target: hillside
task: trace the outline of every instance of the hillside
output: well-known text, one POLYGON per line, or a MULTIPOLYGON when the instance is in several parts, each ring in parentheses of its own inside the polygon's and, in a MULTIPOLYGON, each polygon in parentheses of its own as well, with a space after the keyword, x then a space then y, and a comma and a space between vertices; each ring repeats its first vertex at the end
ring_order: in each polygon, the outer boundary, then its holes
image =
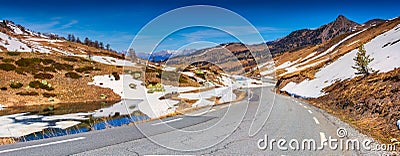
POLYGON ((269 61, 273 60, 271 55, 270 55, 266 45, 265 44, 251 45, 245 45, 241 43, 230 43, 226 44, 222 44, 218 46, 199 50, 187 56, 179 56, 168 59, 166 62, 167 65, 172 66, 179 68, 182 68, 186 65, 194 64, 202 66, 206 64, 210 64, 218 66, 222 71, 231 75, 244 75, 250 77, 256 77, 260 78, 260 73, 258 64, 262 65, 269 61))
POLYGON ((122 66, 126 66, 134 69, 138 66, 130 61, 126 61, 124 55, 112 51, 83 44, 69 41, 64 38, 54 34, 44 34, 32 31, 11 21, 4 20, 0 22, 0 72, 1 76, 0 87, 0 107, 14 107, 18 106, 35 105, 66 103, 78 103, 108 101, 119 101, 121 97, 110 90, 88 84, 94 76, 99 75, 122 74, 122 66), (108 98, 101 98, 103 96, 108 98))
MULTIPOLYGON (((363 25, 360 25, 361 29, 345 33, 323 43, 286 52, 274 58, 275 62, 275 70, 278 80, 277 86, 280 93, 289 95, 307 100, 319 107, 322 108, 348 122, 364 133, 369 135, 383 142, 388 143, 390 138, 399 138, 398 131, 395 123, 399 118, 398 113, 399 101, 399 91, 398 81, 400 62, 400 53, 398 53, 400 48, 400 18, 393 19, 384 21, 380 20, 372 20, 363 25), (369 65, 376 73, 366 76, 361 76, 354 74, 358 71, 352 68, 357 51, 360 44, 364 44, 368 55, 375 59, 369 65)), ((272 71, 265 70, 260 73, 267 73, 272 71)))
MULTIPOLYGON (((1 30, 0 74, 2 75, 0 83, 0 107, 17 107, 33 105, 49 105, 60 107, 64 104, 98 103, 102 105, 113 104, 117 101, 128 99, 142 99, 147 98, 138 104, 139 110, 148 116, 154 118, 167 115, 176 111, 228 102, 244 98, 244 92, 235 90, 238 88, 259 86, 263 83, 252 79, 242 78, 236 82, 237 76, 227 75, 217 66, 199 62, 183 67, 178 71, 173 67, 140 59, 133 56, 127 56, 108 50, 65 39, 54 34, 45 35, 31 31, 10 21, 2 21, 1 30), (200 98, 192 96, 195 93, 204 94, 200 98), (183 92, 176 92, 183 89, 183 92), (152 108, 156 109, 155 113, 152 108), (174 103, 174 105, 167 104, 174 103)), ((247 55, 250 53, 243 49, 244 45, 240 44, 225 45, 239 55, 243 50, 247 55)), ((193 51, 184 49, 181 56, 185 57, 193 51)), ((248 56, 244 56, 242 62, 255 62, 244 59, 248 56)), ((168 50, 160 54, 172 54, 168 50)))
POLYGON ((397 126, 395 124, 400 117, 400 100, 399 96, 400 84, 400 68, 396 68, 395 70, 385 73, 377 74, 373 74, 366 77, 361 76, 335 83, 332 85, 324 89, 327 94, 318 98, 310 100, 317 106, 329 110, 329 112, 339 116, 343 119, 358 127, 364 133, 385 142, 389 142, 389 139, 394 138, 400 138, 397 126))
POLYGON ((0 85, 1 89, 0 93, 0 103, 4 106, 10 107, 32 105, 64 103, 82 103, 89 102, 112 101, 117 101, 120 97, 111 91, 97 87, 86 85, 92 81, 92 77, 96 75, 107 75, 116 72, 120 73, 121 69, 115 67, 93 62, 87 59, 76 57, 72 57, 35 53, 4 52, 0 52, 0 72, 1 78, 0 85), (101 94, 105 95, 108 99, 100 99, 101 94))
POLYGON ((397 17, 397 19, 386 22, 374 27, 336 38, 330 42, 290 53, 286 53, 276 58, 276 66, 277 74, 280 78, 282 82, 280 85, 282 91, 285 91, 291 94, 295 94, 302 97, 313 98, 323 95, 322 89, 332 84, 337 81, 355 77, 355 70, 350 67, 354 64, 353 59, 360 43, 364 43, 368 54, 375 59, 371 64, 372 69, 382 72, 386 72, 400 66, 396 60, 400 57, 397 52, 399 48, 400 44, 397 44, 400 38, 399 27, 400 21, 397 17), (321 47, 326 47, 324 51, 320 52, 315 50, 321 47))
POLYGON ((342 15, 340 15, 333 21, 316 29, 305 29, 292 32, 287 36, 272 42, 267 42, 266 44, 244 45, 240 43, 232 43, 224 44, 214 47, 198 50, 186 56, 175 56, 166 61, 169 65, 178 67, 200 58, 219 65, 223 70, 231 74, 243 74, 255 77, 259 75, 275 77, 275 72, 273 69, 272 56, 274 56, 275 64, 280 65, 284 62, 287 63, 277 67, 276 73, 278 77, 283 72, 291 73, 290 69, 294 71, 294 67, 286 69, 286 65, 289 65, 288 60, 295 58, 305 57, 303 60, 299 61, 298 70, 304 69, 315 65, 325 63, 321 59, 327 54, 328 54, 342 42, 362 32, 367 29, 371 28, 386 22, 386 20, 376 19, 370 20, 362 24, 355 23, 342 15), (299 67, 310 62, 314 63, 303 67, 299 67), (254 54, 255 56, 250 56, 250 52, 254 54), (290 72, 283 71, 284 68, 290 72), (272 67, 267 67, 268 63, 272 67), (311 56, 304 57, 309 54, 311 56))
POLYGON ((269 49, 273 55, 278 55, 288 51, 295 51, 305 47, 318 45, 329 41, 341 35, 350 33, 354 32, 380 24, 385 20, 376 19, 368 21, 362 25, 352 21, 348 19, 343 15, 339 15, 333 22, 327 24, 320 27, 316 29, 304 29, 295 31, 291 33, 287 36, 272 42, 268 42, 269 49))

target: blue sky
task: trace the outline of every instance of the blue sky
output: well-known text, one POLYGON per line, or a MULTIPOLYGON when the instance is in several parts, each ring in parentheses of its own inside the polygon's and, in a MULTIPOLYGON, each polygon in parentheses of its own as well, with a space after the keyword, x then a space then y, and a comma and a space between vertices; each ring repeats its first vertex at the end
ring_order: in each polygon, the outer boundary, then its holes
MULTIPOLYGON (((271 1, 249 0, 162 0, 128 1, 115 0, 111 1, 99 0, 77 1, 73 0, 65 1, 44 0, 28 1, 12 0, 14 1, 2 1, 0 8, 0 19, 9 19, 30 29, 42 32, 50 32, 65 36, 70 32, 81 38, 88 37, 92 39, 110 43, 112 48, 120 51, 128 49, 134 37, 144 25, 156 17, 168 11, 181 7, 192 5, 211 5, 225 8, 237 13, 249 21, 256 27, 266 41, 274 40, 284 36, 295 30, 306 28, 316 28, 333 20, 340 14, 344 15, 355 22, 362 23, 370 19, 377 18, 389 19, 400 15, 398 8, 397 1, 391 0, 383 0, 371 2, 358 0, 327 0, 323 1, 319 0, 303 0, 289 1, 285 0, 271 1)), ((206 28, 197 27, 183 30, 177 32, 168 37, 158 49, 178 49, 190 42, 203 41, 207 41, 217 43, 222 43, 236 41, 232 37, 217 30, 206 28)), ((138 52, 147 51, 146 44, 142 44, 135 48, 138 52)), ((224 25, 227 27, 235 27, 241 30, 246 29, 236 25, 224 25)), ((180 19, 172 19, 171 22, 175 22, 180 19)), ((228 19, 218 19, 216 22, 223 20, 228 19)))

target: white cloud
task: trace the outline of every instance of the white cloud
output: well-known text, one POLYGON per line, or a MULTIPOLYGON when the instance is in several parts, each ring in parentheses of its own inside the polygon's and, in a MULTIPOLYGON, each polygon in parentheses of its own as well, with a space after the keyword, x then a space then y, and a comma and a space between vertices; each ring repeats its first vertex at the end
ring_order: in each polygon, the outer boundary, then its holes
POLYGON ((64 24, 60 27, 60 29, 64 29, 69 28, 74 25, 78 23, 78 21, 77 20, 73 20, 68 23, 64 24))

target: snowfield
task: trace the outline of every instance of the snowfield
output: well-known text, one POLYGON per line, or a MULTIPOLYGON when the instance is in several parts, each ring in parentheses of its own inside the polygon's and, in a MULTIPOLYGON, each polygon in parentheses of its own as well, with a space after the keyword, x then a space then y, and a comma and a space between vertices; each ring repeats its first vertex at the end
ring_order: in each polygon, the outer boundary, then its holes
MULTIPOLYGON (((293 82, 288 83, 286 86, 281 89, 281 91, 285 91, 292 94, 307 98, 316 98, 323 95, 322 89, 333 84, 334 82, 339 81, 346 79, 356 77, 355 72, 357 71, 352 68, 354 64, 353 58, 356 56, 358 49, 356 49, 344 55, 336 61, 322 68, 315 74, 315 78, 311 80, 305 80, 297 84, 293 82)), ((394 28, 376 37, 369 42, 365 44, 365 48, 367 52, 374 60, 370 63, 370 67, 374 70, 381 72, 387 72, 399 67, 400 67, 400 42, 394 42, 400 40, 400 24, 394 28)))
MULTIPOLYGON (((94 61, 104 64, 116 66, 136 66, 136 63, 130 62, 132 61, 118 59, 113 57, 105 56, 93 56, 90 58, 94 61)), ((83 58, 88 58, 88 56, 86 55, 74 55, 76 56, 85 57, 83 58)))
POLYGON ((110 117, 116 115, 116 113, 119 113, 119 115, 129 115, 138 110, 137 105, 139 103, 143 101, 141 100, 123 100, 109 107, 100 109, 95 111, 93 115, 93 117, 97 117, 95 118, 102 117, 110 117))
MULTIPOLYGON (((304 58, 293 62, 286 62, 277 68, 282 68, 286 69, 286 72, 279 75, 281 76, 294 72, 303 70, 310 67, 317 65, 325 61, 326 61, 326 59, 318 61, 314 63, 310 64, 308 63, 310 62, 317 59, 322 57, 328 54, 331 54, 333 50, 344 42, 357 35, 363 32, 368 29, 364 29, 364 30, 354 33, 346 37, 334 45, 329 48, 325 51, 317 55, 316 56, 317 52, 313 52, 304 58), (300 62, 302 63, 297 63, 300 62)), ((334 51, 333 53, 337 52, 338 51, 334 51)))
POLYGON ((18 39, 11 37, 1 32, 0 33, 0 46, 4 47, 9 51, 26 52, 31 52, 32 50, 32 49, 28 47, 25 43, 23 43, 18 39))
POLYGON ((64 130, 70 127, 76 126, 77 125, 81 123, 82 122, 76 121, 58 121, 60 122, 56 122, 55 125, 56 126, 50 126, 50 128, 55 128, 64 129, 64 130))
MULTIPOLYGON (((129 110, 129 107, 137 106, 138 110, 144 113, 151 118, 155 118, 175 112, 179 101, 167 99, 165 100, 160 100, 159 98, 167 93, 174 93, 172 92, 180 93, 179 97, 188 99, 199 100, 191 107, 196 107, 209 105, 213 105, 215 103, 206 99, 214 97, 220 97, 219 103, 234 101, 236 99, 236 95, 232 91, 240 87, 244 88, 249 87, 263 87, 262 82, 246 78, 241 81, 234 81, 226 76, 221 76, 220 81, 225 85, 218 88, 209 89, 211 90, 198 93, 181 93, 182 92, 203 89, 205 87, 186 87, 164 86, 165 92, 161 92, 147 93, 148 89, 142 85, 143 82, 139 80, 133 79, 131 75, 120 75, 120 80, 116 81, 112 75, 105 75, 103 76, 97 76, 93 77, 93 82, 89 83, 89 84, 111 89, 125 101, 130 100, 134 100, 138 101, 134 104, 123 105, 123 103, 116 104, 114 107, 125 107, 128 111, 124 113, 131 113, 137 109, 129 110), (136 88, 134 89, 129 87, 130 84, 135 84, 136 88), (255 82, 259 83, 258 85, 253 83, 255 82)), ((113 112, 114 112, 112 106, 109 110, 103 109, 102 112, 97 111, 95 112, 102 116, 107 116, 113 112)), ((189 73, 185 73, 190 75, 189 73)))
POLYGON ((13 30, 14 34, 19 35, 24 34, 24 32, 19 28, 15 25, 10 23, 7 23, 7 26, 11 28, 13 30))
POLYGON ((113 90, 116 94, 120 95, 122 99, 139 100, 143 100, 137 104, 140 111, 144 113, 150 117, 150 118, 154 118, 171 113, 175 111, 172 107, 179 102, 178 101, 168 100, 159 100, 159 97, 163 96, 164 94, 160 92, 156 92, 152 94, 148 94, 147 91, 148 89, 144 86, 141 85, 142 81, 137 80, 133 79, 131 75, 120 75, 121 80, 116 81, 113 76, 107 75, 102 76, 96 76, 92 79, 95 80, 91 84, 105 88, 109 88, 113 90), (136 89, 129 88, 129 84, 136 84, 136 89))
POLYGON ((175 71, 178 70, 174 67, 166 67, 162 70, 167 71, 175 71))
POLYGON ((81 123, 80 121, 72 121, 75 120, 87 120, 86 116, 91 115, 91 113, 80 113, 61 115, 50 116, 34 115, 28 115, 28 113, 21 113, 17 114, 3 116, 0 116, 0 137, 20 137, 28 135, 36 132, 40 132, 46 129, 51 128, 56 128, 65 129, 77 125, 81 123), (48 122, 55 122, 55 126, 51 126, 48 122), (64 121, 57 121, 59 120, 66 120, 64 121), (35 122, 29 122, 33 120, 35 122))

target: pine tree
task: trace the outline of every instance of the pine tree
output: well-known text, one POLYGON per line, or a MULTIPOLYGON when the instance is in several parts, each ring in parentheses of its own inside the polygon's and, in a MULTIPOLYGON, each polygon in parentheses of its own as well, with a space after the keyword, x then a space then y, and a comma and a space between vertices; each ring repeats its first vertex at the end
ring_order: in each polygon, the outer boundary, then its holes
POLYGON ((86 37, 84 40, 84 44, 89 46, 89 44, 90 40, 86 37))
POLYGON ((74 42, 75 42, 75 37, 72 33, 71 37, 71 41, 74 42))
POLYGON ((71 41, 71 34, 68 34, 67 40, 70 41, 71 41))
POLYGON ((110 50, 110 44, 106 44, 106 50, 110 50))
POLYGON ((100 42, 99 44, 99 48, 104 49, 104 45, 103 42, 100 42))
POLYGON ((352 59, 355 61, 355 65, 351 67, 356 70, 358 71, 355 74, 359 75, 358 74, 368 75, 372 72, 373 72, 372 68, 371 68, 367 66, 374 60, 374 58, 370 58, 370 55, 367 55, 363 44, 361 44, 358 49, 358 51, 355 58, 352 59))
POLYGON ((99 48, 99 42, 96 40, 94 43, 94 47, 97 48, 99 48))
POLYGON ((136 62, 137 57, 134 49, 130 48, 128 51, 128 54, 131 59, 132 62, 136 62))
POLYGON ((81 43, 81 41, 78 36, 76 40, 77 43, 81 43))

